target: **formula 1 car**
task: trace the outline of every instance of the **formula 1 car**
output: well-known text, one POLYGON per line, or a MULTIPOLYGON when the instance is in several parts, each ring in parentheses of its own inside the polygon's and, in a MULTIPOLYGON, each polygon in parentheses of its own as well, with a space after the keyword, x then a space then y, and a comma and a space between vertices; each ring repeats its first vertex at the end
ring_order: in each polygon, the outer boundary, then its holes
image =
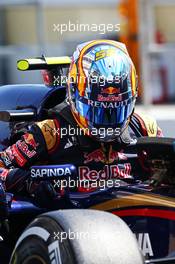
MULTIPOLYGON (((156 183, 151 183, 150 180, 141 181, 137 177, 127 180, 119 180, 114 184, 85 193, 74 192, 67 188, 63 195, 54 207, 45 208, 37 205, 32 197, 24 196, 5 192, 0 183, 0 263, 23 264, 64 264, 68 263, 91 264, 116 263, 120 264, 167 263, 175 263, 175 188, 174 184, 175 139, 167 138, 150 138, 144 137, 137 140, 135 144, 127 147, 126 152, 135 154, 130 158, 135 159, 144 149, 149 155, 149 161, 154 171, 154 179, 156 183)), ((18 69, 23 70, 42 69, 45 85, 9 85, 0 87, 0 147, 1 151, 17 140, 26 126, 34 122, 50 118, 50 110, 63 101, 66 95, 64 82, 60 84, 60 78, 66 70, 70 63, 70 57, 46 58, 42 57, 34 59, 22 60, 18 62, 18 69)), ((63 179, 67 181, 76 174, 76 167, 72 164, 57 164, 48 166, 40 165, 31 167, 31 181, 59 181, 63 179), (32 170, 37 170, 38 174, 32 175, 32 170)))

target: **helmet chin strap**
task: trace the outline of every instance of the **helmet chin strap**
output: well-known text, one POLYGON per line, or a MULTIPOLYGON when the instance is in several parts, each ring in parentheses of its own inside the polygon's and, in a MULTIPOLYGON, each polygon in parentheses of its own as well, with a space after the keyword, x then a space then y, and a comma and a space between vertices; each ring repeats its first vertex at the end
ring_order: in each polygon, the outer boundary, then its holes
POLYGON ((130 135, 128 127, 130 122, 131 116, 133 115, 135 108, 136 107, 134 107, 132 112, 126 123, 126 126, 124 126, 123 130, 122 130, 120 135, 119 138, 120 143, 127 145, 133 142, 133 140, 130 135))
POLYGON ((133 141, 133 140, 130 135, 128 127, 129 125, 130 119, 129 117, 126 123, 126 124, 121 131, 121 132, 120 136, 116 138, 115 142, 117 142, 121 144, 128 145, 133 141))
POLYGON ((123 131, 119 137, 120 143, 124 144, 125 145, 129 145, 133 140, 130 135, 129 132, 128 125, 123 131))

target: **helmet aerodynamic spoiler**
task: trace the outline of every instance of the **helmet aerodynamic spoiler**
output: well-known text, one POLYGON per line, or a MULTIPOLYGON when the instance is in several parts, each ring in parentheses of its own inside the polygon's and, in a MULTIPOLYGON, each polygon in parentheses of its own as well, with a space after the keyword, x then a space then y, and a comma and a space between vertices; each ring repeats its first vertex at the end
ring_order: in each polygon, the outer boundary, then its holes
POLYGON ((46 57, 42 56, 44 57, 31 58, 18 60, 17 62, 17 66, 18 70, 24 71, 33 70, 49 70, 55 68, 65 68, 69 67, 71 61, 71 57, 67 56, 55 57, 46 57))

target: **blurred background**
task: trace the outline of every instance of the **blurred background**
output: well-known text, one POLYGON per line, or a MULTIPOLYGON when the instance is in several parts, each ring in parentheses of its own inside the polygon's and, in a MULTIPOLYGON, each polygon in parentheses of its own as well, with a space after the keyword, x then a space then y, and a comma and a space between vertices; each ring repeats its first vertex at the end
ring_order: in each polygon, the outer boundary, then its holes
POLYGON ((82 42, 94 39, 111 39, 121 41, 125 43, 134 62, 139 76, 139 98, 137 107, 138 111, 144 111, 156 117, 166 136, 171 136, 175 137, 175 0, 87 0, 85 1, 79 0, 0 0, 0 85, 22 83, 41 83, 42 79, 39 71, 27 72, 19 72, 16 68, 16 60, 23 58, 35 57, 43 55, 50 56, 72 55, 76 45, 82 42), (84 31, 76 30, 68 30, 61 33, 58 29, 58 25, 67 24, 74 23, 77 30, 79 24, 96 24, 99 30, 88 30, 84 31), (117 25, 119 30, 106 30, 102 33, 100 25, 106 25, 106 29, 108 24, 117 25))

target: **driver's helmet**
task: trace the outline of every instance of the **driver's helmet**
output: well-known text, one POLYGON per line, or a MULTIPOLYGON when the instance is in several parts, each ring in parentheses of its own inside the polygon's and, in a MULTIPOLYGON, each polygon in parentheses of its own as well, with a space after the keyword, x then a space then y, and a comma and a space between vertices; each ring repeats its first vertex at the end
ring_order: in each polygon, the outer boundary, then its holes
POLYGON ((73 55, 69 71, 68 86, 68 98, 72 113, 79 127, 85 131, 89 135, 102 142, 109 142, 115 140, 124 130, 127 126, 131 115, 133 112, 137 95, 137 80, 135 68, 124 44, 119 42, 108 40, 95 40, 79 45, 73 55))

